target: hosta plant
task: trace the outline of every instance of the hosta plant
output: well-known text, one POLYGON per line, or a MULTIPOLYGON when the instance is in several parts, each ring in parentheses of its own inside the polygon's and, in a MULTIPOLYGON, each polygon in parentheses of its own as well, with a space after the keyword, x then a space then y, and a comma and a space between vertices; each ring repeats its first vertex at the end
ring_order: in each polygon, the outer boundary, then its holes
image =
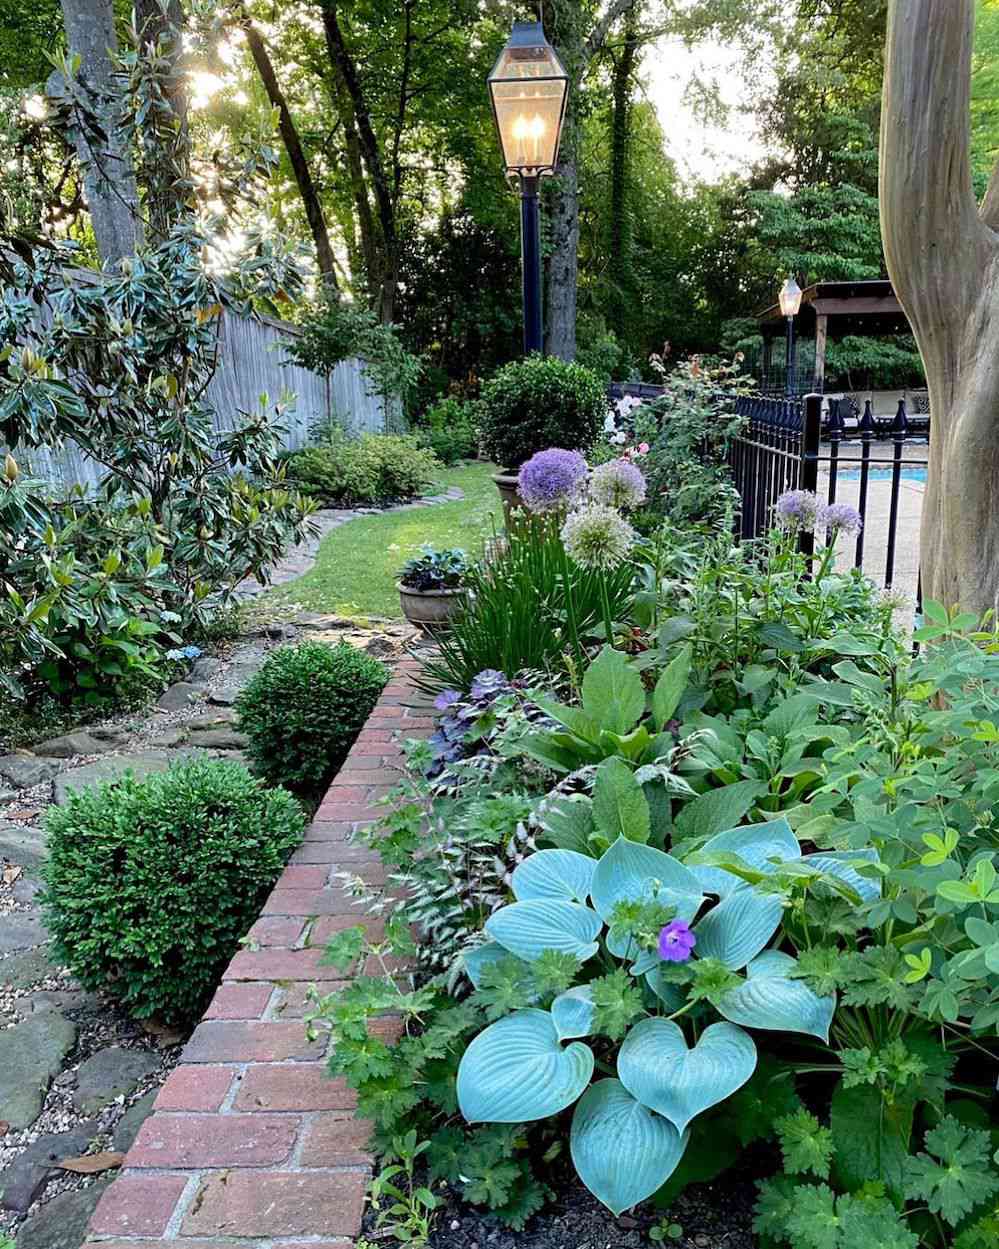
POLYGON ((779 947, 785 903, 799 882, 833 891, 858 905, 879 893, 879 881, 861 874, 874 855, 804 855, 786 820, 725 831, 709 840, 687 862, 622 835, 597 859, 567 849, 543 850, 528 857, 512 874, 513 903, 495 912, 484 926, 490 942, 465 956, 466 971, 477 989, 472 998, 494 1021, 469 1044, 457 1071, 459 1110, 469 1123, 526 1123, 550 1118, 575 1105, 570 1140, 571 1157, 582 1182, 615 1214, 649 1197, 667 1181, 684 1154, 690 1122, 743 1087, 758 1065, 753 1031, 792 1033, 827 1041, 836 1005, 835 993, 817 994, 800 973, 796 958, 779 947))

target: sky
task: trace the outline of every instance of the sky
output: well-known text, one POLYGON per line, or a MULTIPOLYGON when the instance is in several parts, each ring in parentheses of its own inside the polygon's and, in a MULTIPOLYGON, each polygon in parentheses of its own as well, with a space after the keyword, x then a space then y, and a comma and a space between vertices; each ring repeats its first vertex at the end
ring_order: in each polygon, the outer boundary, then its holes
POLYGON ((686 179, 712 182, 727 174, 745 172, 763 153, 764 149, 755 134, 752 117, 738 110, 744 102, 744 78, 741 65, 742 51, 708 41, 691 50, 679 39, 663 37, 646 54, 641 66, 649 98, 655 106, 663 128, 669 153, 686 179), (727 109, 727 117, 706 123, 687 98, 689 89, 698 80, 716 83, 718 96, 727 109))

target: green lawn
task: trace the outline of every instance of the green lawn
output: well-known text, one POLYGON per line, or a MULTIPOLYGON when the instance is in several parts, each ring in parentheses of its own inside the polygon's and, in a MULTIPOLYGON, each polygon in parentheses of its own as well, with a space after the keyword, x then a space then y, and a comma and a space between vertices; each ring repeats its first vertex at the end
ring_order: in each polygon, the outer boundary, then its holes
POLYGON ((286 613, 293 604, 308 611, 329 612, 360 618, 372 615, 399 618, 401 614, 395 583, 399 568, 424 544, 463 548, 471 558, 481 555, 484 543, 502 523, 499 497, 491 480, 494 465, 477 463, 443 471, 428 494, 458 485, 465 494, 461 501, 357 519, 337 528, 323 540, 315 567, 301 578, 271 590, 255 602, 252 613, 278 617, 286 613))

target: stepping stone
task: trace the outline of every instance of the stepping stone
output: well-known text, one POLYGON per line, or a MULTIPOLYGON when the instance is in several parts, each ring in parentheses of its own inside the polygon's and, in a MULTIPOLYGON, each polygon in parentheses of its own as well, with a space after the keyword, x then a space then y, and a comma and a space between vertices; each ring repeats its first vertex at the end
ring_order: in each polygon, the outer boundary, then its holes
POLYGON ((78 1249, 87 1238, 87 1230, 90 1220, 103 1193, 113 1181, 114 1176, 107 1176, 85 1188, 63 1192, 44 1204, 36 1214, 22 1224, 17 1236, 16 1249, 78 1249))
POLYGON ((222 666, 222 661, 214 657, 204 656, 197 659, 193 664, 190 675, 191 682, 202 684, 213 681, 218 675, 222 666))
POLYGON ((133 1144, 144 1121, 152 1112, 160 1089, 156 1088, 151 1090, 135 1103, 118 1122, 113 1135, 113 1149, 126 1154, 133 1144))
POLYGON ((26 868, 36 867, 42 863, 46 856, 45 836, 42 830, 28 825, 0 820, 0 858, 26 868))
POLYGON ((199 731, 206 729, 225 728, 233 726, 236 720, 236 713, 232 708, 224 707, 217 707, 213 711, 184 722, 182 728, 186 730, 199 731))
POLYGON ((113 1046, 98 1052, 84 1062, 77 1071, 77 1086, 72 1098, 76 1109, 88 1115, 92 1115, 119 1097, 129 1096, 141 1079, 159 1068, 159 1059, 154 1055, 143 1051, 113 1046))
POLYGON ((17 789, 29 789, 52 778, 58 770, 58 764, 49 759, 43 759, 28 755, 0 755, 0 778, 8 782, 17 789))
POLYGON ((91 1014, 103 1008, 103 1004, 98 994, 79 989, 68 989, 66 990, 38 990, 19 1000, 18 1005, 30 1007, 32 1013, 47 1010, 57 1010, 61 1012, 80 1011, 91 1014))
POLYGON ((156 705, 161 710, 170 712, 188 709, 197 698, 198 701, 203 693, 201 686, 182 681, 169 687, 159 698, 156 705))
POLYGON ((60 965, 53 962, 46 947, 20 952, 0 961, 0 984, 15 989, 26 989, 46 979, 57 976, 61 970, 60 965))
POLYGON ((200 756, 202 752, 185 750, 177 751, 150 749, 124 755, 105 757, 85 766, 60 774, 54 782, 54 800, 57 805, 65 805, 70 790, 84 788, 102 782, 118 780, 130 771, 138 778, 154 773, 163 772, 183 758, 200 756))
POLYGON ((89 735, 103 742, 115 743, 116 744, 124 740, 127 735, 123 730, 117 728, 109 727, 94 726, 87 729, 89 735))
POLYGON ((41 1136, 11 1162, 5 1169, 0 1204, 3 1208, 22 1213, 27 1211, 50 1177, 64 1173, 54 1165, 63 1159, 78 1156, 84 1152, 97 1133, 99 1124, 95 1121, 79 1123, 70 1131, 41 1136))
POLYGON ((242 733, 230 727, 226 728, 199 730, 192 731, 189 737, 190 744, 195 747, 226 751, 235 751, 244 749, 248 744, 248 738, 242 733))
POLYGON ((35 755, 60 758, 69 758, 81 755, 99 754, 111 748, 111 744, 87 733, 80 731, 56 737, 37 744, 33 748, 35 755))
POLYGON ((39 914, 28 912, 14 912, 0 917, 0 954, 31 949, 44 943, 49 937, 39 914))
POLYGON ((40 1114, 50 1082, 61 1071, 63 1061, 75 1045, 77 1033, 76 1025, 52 1010, 37 1013, 10 1029, 0 1033, 0 1119, 6 1120, 15 1131, 30 1126, 40 1114))

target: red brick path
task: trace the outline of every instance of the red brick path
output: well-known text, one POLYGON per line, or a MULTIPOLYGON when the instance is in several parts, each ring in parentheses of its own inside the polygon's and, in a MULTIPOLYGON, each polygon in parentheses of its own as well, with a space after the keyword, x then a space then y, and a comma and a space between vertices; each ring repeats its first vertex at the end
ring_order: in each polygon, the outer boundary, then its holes
POLYGON ((301 847, 296 851, 250 932, 255 944, 236 953, 205 1016, 192 1035, 179 1066, 169 1075, 114 1184, 106 1191, 92 1218, 86 1249, 274 1249, 345 1249, 358 1234, 369 1169, 365 1124, 352 1116, 353 1097, 342 1082, 323 1076, 325 1043, 307 1041, 301 1020, 310 983, 330 990, 338 973, 319 961, 328 935, 360 921, 363 914, 332 877, 344 870, 377 884, 383 875, 377 855, 347 842, 354 828, 377 817, 371 804, 394 784, 403 755, 398 739, 426 734, 432 725, 430 701, 410 684, 414 661, 401 663, 320 807, 301 847))

